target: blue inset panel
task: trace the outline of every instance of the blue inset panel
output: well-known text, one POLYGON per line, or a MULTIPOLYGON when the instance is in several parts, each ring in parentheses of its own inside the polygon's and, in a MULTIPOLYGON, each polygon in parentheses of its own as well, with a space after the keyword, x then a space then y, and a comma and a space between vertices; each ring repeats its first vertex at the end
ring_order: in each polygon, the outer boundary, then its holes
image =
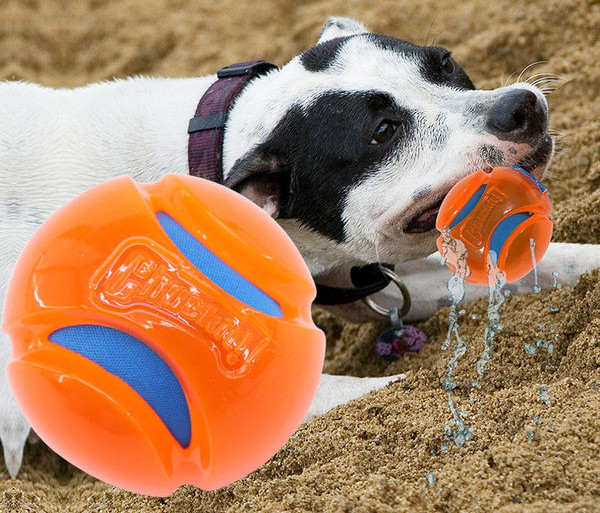
POLYGON ((162 420, 175 439, 185 448, 189 445, 191 437, 191 423, 188 405, 182 388, 174 373, 164 360, 142 341, 120 330, 98 325, 76 325, 58 329, 51 334, 49 340, 63 347, 79 354, 101 366, 108 372, 119 377, 135 390, 150 406, 162 420))
POLYGON ((164 230, 175 245, 195 267, 209 279, 226 292, 245 304, 266 314, 276 317, 284 317, 278 303, 236 271, 230 267, 198 240, 174 219, 164 212, 156 212, 158 220, 164 230))
POLYGON ((547 189, 545 187, 542 183, 529 173, 520 167, 516 165, 514 165, 511 167, 523 173, 531 179, 538 187, 542 193, 546 192, 547 189))
POLYGON ((496 228, 492 234, 490 242, 490 253, 492 256, 495 254, 494 264, 497 264, 497 259, 499 256, 505 242, 509 236, 517 226, 529 218, 533 214, 525 212, 514 214, 504 219, 496 228))
POLYGON ((475 207, 483 195, 486 188, 486 184, 479 187, 471 197, 468 201, 458 213, 452 221, 449 227, 451 229, 462 221, 475 207))

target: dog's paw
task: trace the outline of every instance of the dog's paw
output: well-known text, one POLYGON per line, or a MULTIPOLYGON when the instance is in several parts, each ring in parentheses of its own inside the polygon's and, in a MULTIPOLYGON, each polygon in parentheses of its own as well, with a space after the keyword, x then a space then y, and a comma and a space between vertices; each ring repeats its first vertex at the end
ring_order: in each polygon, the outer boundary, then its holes
POLYGON ((30 425, 22 414, 18 405, 8 385, 7 379, 4 370, 10 357, 10 345, 7 339, 0 333, 0 368, 4 371, 0 375, 0 440, 2 444, 5 463, 10 477, 15 478, 21 468, 24 447, 29 435, 30 429, 30 425))
POLYGON ((303 420, 305 422, 315 416, 320 415, 325 413, 334 407, 346 403, 363 395, 371 391, 379 389, 392 382, 404 379, 405 375, 401 374, 391 376, 379 377, 366 377, 362 378, 349 376, 342 376, 322 374, 320 380, 319 385, 308 412, 303 420))

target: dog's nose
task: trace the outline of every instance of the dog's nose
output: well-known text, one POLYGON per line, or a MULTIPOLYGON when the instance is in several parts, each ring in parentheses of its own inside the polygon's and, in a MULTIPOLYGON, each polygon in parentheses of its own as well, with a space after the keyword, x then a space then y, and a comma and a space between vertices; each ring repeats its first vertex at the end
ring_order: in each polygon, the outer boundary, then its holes
POLYGON ((501 139, 505 139, 517 141, 524 141, 544 131, 547 125, 547 114, 542 102, 534 92, 526 89, 515 89, 504 94, 492 105, 488 112, 487 127, 492 133, 501 139))

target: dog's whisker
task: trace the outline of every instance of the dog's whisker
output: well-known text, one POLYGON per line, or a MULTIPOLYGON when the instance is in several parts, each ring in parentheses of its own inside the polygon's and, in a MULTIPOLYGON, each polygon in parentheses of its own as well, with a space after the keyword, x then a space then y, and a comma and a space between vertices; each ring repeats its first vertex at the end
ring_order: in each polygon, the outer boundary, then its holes
POLYGON ((533 75, 527 76, 524 80, 524 82, 530 82, 536 79, 541 78, 546 78, 556 80, 560 80, 561 76, 557 74, 548 72, 541 72, 533 75))
POLYGON ((556 81, 552 81, 547 79, 539 79, 534 82, 530 83, 532 85, 539 88, 546 87, 552 87, 557 88, 556 81))
POLYGON ((509 86, 511 82, 510 82, 512 78, 513 78, 516 73, 516 71, 512 73, 507 77, 507 78, 503 85, 503 87, 509 86))
POLYGON ((431 34, 432 29, 435 22, 435 20, 432 20, 428 27, 425 38, 425 45, 429 46, 433 44, 433 42, 431 43, 429 43, 429 38, 431 34))
POLYGON ((431 46, 435 46, 438 40, 442 34, 441 30, 440 32, 438 32, 431 43, 430 47, 431 46))
POLYGON ((517 78, 516 83, 520 82, 520 80, 524 73, 525 73, 534 66, 541 64, 547 63, 547 61, 537 61, 530 64, 523 69, 517 78))

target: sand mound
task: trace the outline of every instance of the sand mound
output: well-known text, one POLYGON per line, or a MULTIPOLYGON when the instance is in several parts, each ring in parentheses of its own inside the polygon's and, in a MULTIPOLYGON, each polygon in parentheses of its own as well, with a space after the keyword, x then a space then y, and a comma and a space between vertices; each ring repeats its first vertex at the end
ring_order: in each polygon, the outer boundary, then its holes
MULTIPOLYGON (((451 395, 475 436, 463 448, 445 440, 443 426, 451 420, 447 394, 439 387, 450 355, 440 349, 447 327, 447 308, 420 325, 432 338, 425 350, 389 365, 374 354, 373 345, 381 324, 347 325, 322 312, 316 317, 329 335, 326 372, 361 375, 407 374, 407 379, 333 411, 300 428, 281 451, 253 475, 214 493, 183 486, 166 500, 143 497, 118 490, 84 474, 56 456, 42 442, 28 445, 20 478, 0 482, 0 511, 109 511, 411 511, 600 511, 600 274, 584 275, 577 286, 509 299, 502 309, 503 331, 498 332, 487 374, 474 388, 475 363, 483 349, 485 301, 467 304, 460 330, 471 346, 454 373, 460 387, 451 395), (527 355, 523 345, 539 338, 554 343, 554 351, 527 355), (549 403, 540 401, 540 387, 548 387, 549 403), (426 474, 433 473, 436 483, 427 483, 426 474)), ((557 131, 560 149, 546 178, 555 205, 556 241, 600 243, 600 65, 600 5, 596 0, 500 1, 379 0, 369 5, 339 0, 304 2, 273 0, 260 2, 157 0, 84 0, 56 3, 40 0, 0 3, 0 78, 16 78, 56 86, 72 86, 102 79, 139 73, 167 76, 190 76, 208 73, 229 62, 262 57, 280 64, 314 43, 328 14, 355 16, 376 31, 422 43, 448 46, 479 87, 493 87, 514 79, 530 63, 541 61, 526 72, 560 74, 560 86, 550 97, 553 129, 557 131)))

